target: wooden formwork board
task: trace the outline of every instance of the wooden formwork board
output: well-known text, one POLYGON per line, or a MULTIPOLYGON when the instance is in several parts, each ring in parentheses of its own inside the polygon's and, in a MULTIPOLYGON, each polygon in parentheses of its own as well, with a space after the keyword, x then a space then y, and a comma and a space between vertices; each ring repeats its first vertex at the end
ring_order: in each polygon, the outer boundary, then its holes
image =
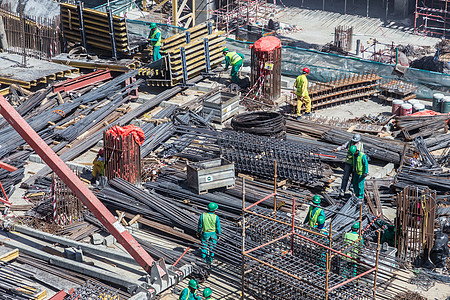
MULTIPOLYGON (((186 56, 186 61, 188 71, 188 73, 193 66, 193 64, 196 64, 197 62, 201 62, 204 66, 205 64, 205 57, 203 53, 193 53, 192 55, 188 56, 186 56)), ((220 49, 210 49, 210 61, 212 61, 218 58, 222 58, 222 50, 220 49)), ((181 70, 183 70, 182 69, 181 58, 177 64, 171 62, 171 68, 172 72, 177 72, 181 70)))
POLYGON ((204 38, 208 38, 210 46, 217 42, 225 40, 225 37, 224 37, 220 35, 224 33, 223 31, 215 33, 214 33, 210 35, 206 35, 202 36, 196 40, 192 41, 190 42, 192 43, 186 44, 185 42, 181 44, 175 48, 172 48, 164 51, 167 53, 170 53, 172 56, 176 54, 180 53, 180 48, 184 46, 186 53, 189 51, 193 51, 193 48, 197 49, 201 49, 203 46, 203 40, 204 38))
POLYGON ((176 34, 165 39, 162 42, 164 46, 161 48, 166 47, 170 48, 178 44, 180 39, 183 38, 185 39, 185 33, 186 31, 190 32, 191 36, 191 40, 195 40, 198 36, 203 34, 208 31, 206 30, 207 26, 205 22, 201 24, 186 30, 181 33, 176 34))

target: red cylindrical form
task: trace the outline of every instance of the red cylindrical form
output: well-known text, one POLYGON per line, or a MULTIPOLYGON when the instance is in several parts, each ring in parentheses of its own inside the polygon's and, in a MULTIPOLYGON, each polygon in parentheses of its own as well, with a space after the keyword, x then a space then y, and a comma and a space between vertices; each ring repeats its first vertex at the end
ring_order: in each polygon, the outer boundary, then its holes
POLYGON ((255 99, 265 103, 265 104, 272 105, 275 100, 280 97, 281 93, 281 42, 278 38, 271 36, 261 38, 255 42, 252 48, 251 71, 251 85, 253 89, 253 96, 255 99))

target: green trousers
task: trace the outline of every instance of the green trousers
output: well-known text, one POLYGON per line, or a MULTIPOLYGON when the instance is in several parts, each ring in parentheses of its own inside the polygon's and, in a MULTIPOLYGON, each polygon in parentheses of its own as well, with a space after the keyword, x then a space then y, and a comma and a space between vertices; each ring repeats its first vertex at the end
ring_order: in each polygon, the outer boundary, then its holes
POLYGON ((365 177, 362 175, 353 174, 353 187, 356 198, 357 197, 360 199, 364 199, 364 193, 365 177))
POLYGON ((161 55, 159 51, 160 51, 160 46, 153 46, 153 61, 155 61, 161 59, 161 55))
POLYGON ((234 83, 238 84, 240 81, 238 76, 238 72, 243 63, 243 60, 241 60, 235 64, 231 66, 231 81, 234 83))
POLYGON ((203 244, 201 249, 202 255, 203 260, 207 263, 212 263, 214 256, 214 248, 217 243, 217 237, 216 232, 203 232, 201 238, 202 244, 203 244))

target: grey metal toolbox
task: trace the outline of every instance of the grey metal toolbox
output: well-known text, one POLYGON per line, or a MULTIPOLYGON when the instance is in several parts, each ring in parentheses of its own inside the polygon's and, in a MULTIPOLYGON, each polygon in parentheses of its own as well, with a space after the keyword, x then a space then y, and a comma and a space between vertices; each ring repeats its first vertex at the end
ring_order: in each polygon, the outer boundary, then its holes
POLYGON ((203 111, 204 115, 209 115, 212 111, 212 121, 222 123, 231 117, 237 114, 239 106, 239 94, 224 92, 221 91, 204 100, 203 105, 203 111))
POLYGON ((235 183, 235 171, 234 164, 224 159, 219 158, 205 161, 192 163, 188 162, 187 167, 187 181, 190 186, 196 189, 199 194, 206 193, 211 189, 223 187, 230 188, 234 187, 235 183))

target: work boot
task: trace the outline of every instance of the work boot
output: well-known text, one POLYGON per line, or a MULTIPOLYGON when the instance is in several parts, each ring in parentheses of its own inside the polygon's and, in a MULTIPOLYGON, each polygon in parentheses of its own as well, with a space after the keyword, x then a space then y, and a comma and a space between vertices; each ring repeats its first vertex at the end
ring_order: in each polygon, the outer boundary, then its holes
POLYGON ((301 114, 300 116, 297 116, 297 119, 299 122, 302 118, 301 114))
POLYGON ((310 111, 309 113, 305 113, 305 117, 309 117, 313 115, 312 114, 310 111))
POLYGON ((341 189, 339 195, 341 197, 343 197, 345 194, 344 190, 341 189))

